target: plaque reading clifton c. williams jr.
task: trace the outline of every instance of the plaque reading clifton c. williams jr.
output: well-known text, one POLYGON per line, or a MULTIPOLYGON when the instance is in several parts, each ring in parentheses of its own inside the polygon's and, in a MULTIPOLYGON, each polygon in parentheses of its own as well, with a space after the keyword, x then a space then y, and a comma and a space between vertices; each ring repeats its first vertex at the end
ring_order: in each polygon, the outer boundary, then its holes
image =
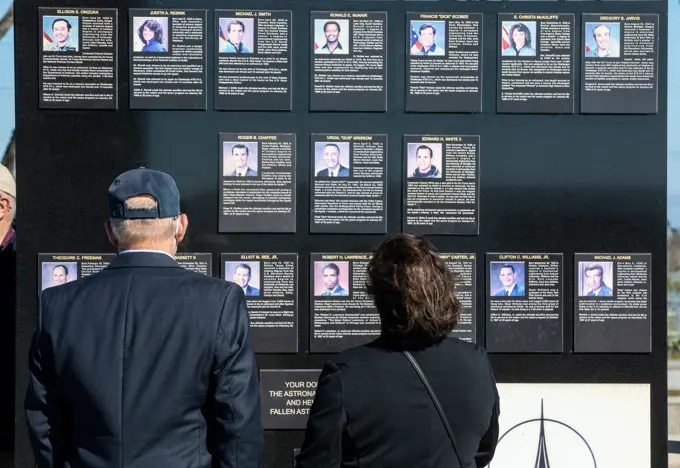
POLYGON ((574 353, 651 353, 651 254, 636 254, 575 254, 574 341, 574 353))
POLYGON ((221 133, 219 137, 220 185, 220 197, 219 232, 296 232, 296 194, 295 187, 296 143, 294 134, 235 134, 221 133))
POLYGON ((260 376, 261 420, 265 430, 286 429, 304 430, 307 424, 310 410, 314 400, 321 370, 317 369, 261 369, 260 376))
POLYGON ((499 17, 498 88, 497 111, 501 113, 574 113, 574 37, 575 15, 570 13, 558 14, 509 14, 501 13, 499 17))
POLYGON ((222 10, 215 10, 215 85, 214 100, 215 110, 290 110, 292 102, 291 84, 292 70, 292 11, 222 10))
POLYGON ((175 256, 175 260, 184 268, 188 270, 203 274, 207 276, 212 276, 212 254, 208 253, 190 253, 178 252, 175 256))
POLYGON ((461 307, 456 328, 452 331, 451 335, 465 341, 476 343, 476 309, 476 254, 469 254, 441 253, 438 255, 446 264, 450 271, 454 273, 456 280, 456 296, 461 303, 461 307))
POLYGON ((98 272, 106 268, 113 260, 117 254, 65 254, 62 253, 58 254, 38 254, 38 290, 41 292, 48 288, 58 286, 90 275, 98 272))
POLYGON ((258 353, 295 353, 298 349, 298 291, 297 254, 234 253, 221 255, 222 278, 238 285, 243 290, 248 308, 254 351, 258 353))
POLYGON ((387 93, 386 88, 386 48, 387 12, 349 12, 345 11, 327 12, 312 11, 310 24, 311 28, 310 106, 310 111, 367 111, 386 112, 387 93))
POLYGON ((351 347, 364 344, 377 338, 380 332, 380 320, 372 299, 366 292, 367 268, 372 255, 363 253, 341 254, 327 254, 310 254, 310 297, 311 311, 310 352, 315 353, 328 353, 339 352, 351 347))
POLYGON ((487 254, 487 286, 486 347, 489 352, 524 353, 561 353, 563 348, 563 254, 510 254, 487 254))
POLYGON ((311 134, 311 178, 313 186, 310 192, 311 200, 310 233, 386 233, 386 185, 387 163, 387 135, 351 135, 311 134))
POLYGON ((591 114, 597 113, 620 114, 653 114, 658 112, 658 58, 659 14, 582 14, 583 45, 580 54, 582 62, 581 112, 591 114))
POLYGON ((403 204, 403 231, 418 234, 478 234, 479 230, 478 212, 480 136, 471 136, 404 135, 404 168, 405 194, 403 204))
POLYGON ((407 112, 482 112, 482 103, 481 61, 482 57, 482 13, 407 13, 407 20, 407 83, 405 108, 407 112))
POLYGON ((118 10, 107 8, 85 9, 61 8, 41 8, 39 10, 39 25, 41 36, 39 48, 39 107, 54 109, 118 109, 118 49, 118 10))
POLYGON ((202 9, 173 10, 169 9, 131 9, 129 13, 130 75, 130 109, 194 109, 203 110, 207 108, 206 85, 206 10, 202 9))

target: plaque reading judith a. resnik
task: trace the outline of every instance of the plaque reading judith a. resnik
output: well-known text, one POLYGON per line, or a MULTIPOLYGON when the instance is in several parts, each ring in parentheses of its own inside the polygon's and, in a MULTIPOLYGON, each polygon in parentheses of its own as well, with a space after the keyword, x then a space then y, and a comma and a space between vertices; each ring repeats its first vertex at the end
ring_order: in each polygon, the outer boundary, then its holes
POLYGON ((221 255, 222 276, 224 280, 235 283, 242 289, 245 296, 249 315, 254 351, 258 353, 295 353, 298 349, 298 290, 297 253, 276 253, 272 254, 258 253, 233 253, 221 255))
POLYGON ((215 109, 222 110, 290 110, 292 105, 291 81, 292 77, 292 11, 256 10, 215 10, 216 47, 215 52, 215 91, 214 95, 215 109))
POLYGON ((296 232, 296 187, 295 183, 296 143, 295 134, 245 134, 221 133, 219 137, 220 182, 220 195, 219 232, 296 232))
POLYGON ((39 107, 54 109, 118 109, 118 10, 109 8, 82 9, 78 8, 41 8, 39 10, 39 21, 42 36, 39 52, 39 107))
POLYGON ((203 110, 207 108, 206 85, 206 9, 131 9, 129 13, 130 37, 130 109, 188 109, 203 110))
POLYGON ((314 11, 311 14, 311 28, 310 107, 310 111, 351 111, 382 112, 386 111, 387 94, 386 80, 387 12, 363 12, 341 11, 324 12, 314 11))

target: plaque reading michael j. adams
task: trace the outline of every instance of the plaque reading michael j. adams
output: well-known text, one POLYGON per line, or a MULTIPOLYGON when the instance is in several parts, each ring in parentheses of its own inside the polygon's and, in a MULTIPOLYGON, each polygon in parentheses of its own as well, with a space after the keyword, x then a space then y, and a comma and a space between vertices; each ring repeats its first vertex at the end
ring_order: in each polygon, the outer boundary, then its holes
POLYGON ((481 72, 482 44, 482 14, 474 13, 407 13, 407 44, 408 50, 406 104, 406 112, 482 112, 481 72))
POLYGON ((386 212, 387 135, 365 135, 311 134, 311 163, 313 187, 310 192, 311 200, 310 233, 386 233, 386 212))
POLYGON ((71 282, 98 272, 106 268, 116 256, 116 254, 84 254, 39 254, 38 259, 39 275, 38 273, 39 291, 71 282))
POLYGON ((386 12, 316 12, 311 12, 311 24, 310 111, 369 111, 384 112, 386 108, 386 42, 387 16, 386 12))
POLYGON ((310 410, 313 403, 321 370, 317 369, 261 369, 260 374, 261 420, 265 430, 282 429, 294 429, 305 430, 310 410))
POLYGON ((574 14, 499 14, 500 39, 499 50, 497 111, 503 113, 574 113, 574 30, 575 18, 574 14))
POLYGON ((310 352, 315 353, 328 353, 339 352, 351 347, 364 344, 377 338, 380 332, 380 321, 372 299, 366 292, 367 269, 371 254, 310 254, 310 261, 310 295, 311 313, 310 352))
POLYGON ((632 114, 652 114, 658 112, 658 52, 659 14, 582 14, 583 48, 581 52, 582 62, 581 113, 632 114))
POLYGON ((291 87, 292 69, 291 45, 292 41, 292 11, 216 10, 215 15, 216 46, 215 87, 214 99, 215 109, 222 110, 290 110, 292 101, 291 87))
POLYGON ((118 83, 117 58, 118 10, 106 8, 88 9, 54 8, 39 8, 39 24, 41 35, 39 58, 39 107, 55 109, 118 109, 118 83))
POLYGON ((255 254, 237 253, 221 255, 222 278, 236 284, 243 290, 246 299, 255 353, 295 353, 298 349, 298 291, 297 254, 255 254))
POLYGON ((197 10, 131 9, 129 13, 130 35, 130 109, 206 109, 206 10, 197 10))
POLYGON ((489 352, 528 353, 561 353, 563 348, 563 254, 487 254, 487 288, 486 347, 489 352))
POLYGON ((574 339, 574 351, 585 353, 651 353, 651 254, 575 254, 574 339))
POLYGON ((403 203, 403 231, 416 234, 479 234, 478 210, 480 136, 470 136, 404 135, 404 165, 405 195, 403 203))
POLYGON ((188 270, 203 274, 207 276, 212 276, 212 254, 208 253, 188 253, 178 252, 175 256, 175 260, 184 268, 188 270))
POLYGON ((476 254, 439 253, 439 256, 446 264, 449 270, 454 273, 456 281, 456 297, 461 302, 461 307, 456 328, 452 331, 451 335, 469 342, 476 342, 476 254))
POLYGON ((295 232, 295 204, 296 200, 295 179, 296 146, 294 134, 233 134, 221 133, 219 137, 220 182, 220 199, 219 232, 295 232))

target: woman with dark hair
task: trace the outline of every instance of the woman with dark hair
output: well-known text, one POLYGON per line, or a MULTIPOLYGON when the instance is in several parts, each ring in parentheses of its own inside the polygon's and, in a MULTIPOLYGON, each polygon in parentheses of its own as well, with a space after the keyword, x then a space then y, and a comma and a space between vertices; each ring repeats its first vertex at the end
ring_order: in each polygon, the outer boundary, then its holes
POLYGON ((402 233, 381 244, 368 266, 367 291, 373 298, 381 320, 381 336, 369 344, 350 349, 333 357, 324 365, 308 420, 304 442, 296 459, 296 468, 332 468, 351 467, 374 468, 466 468, 486 466, 492 460, 498 439, 499 398, 493 373, 485 350, 480 346, 454 338, 449 334, 456 325, 461 304, 454 294, 455 277, 424 238, 402 233))
POLYGON ((145 45, 142 49, 142 52, 166 52, 166 49, 162 46, 163 38, 163 28, 159 22, 154 20, 145 20, 138 30, 138 35, 140 39, 145 45))

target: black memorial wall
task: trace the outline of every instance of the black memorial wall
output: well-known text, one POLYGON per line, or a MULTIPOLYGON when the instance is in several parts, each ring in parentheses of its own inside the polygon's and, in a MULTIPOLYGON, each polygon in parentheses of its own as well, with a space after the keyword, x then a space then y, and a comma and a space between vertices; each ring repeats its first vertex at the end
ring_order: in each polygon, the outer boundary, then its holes
MULTIPOLYGON (((311 254, 336 253, 345 255, 367 253, 387 236, 410 228, 403 221, 405 135, 478 136, 478 230, 428 235, 441 252, 476 254, 476 342, 486 343, 487 253, 561 254, 562 346, 549 342, 512 354, 512 343, 506 340, 491 357, 498 382, 593 383, 651 383, 651 467, 666 466, 666 296, 665 291, 667 3, 659 1, 614 1, 476 2, 379 0, 343 1, 234 0, 227 5, 214 1, 96 1, 66 2, 26 0, 16 4, 16 81, 18 181, 20 203, 17 332, 16 467, 33 467, 22 410, 27 374, 27 353, 34 324, 39 282, 37 260, 42 253, 111 253, 103 230, 107 186, 119 172, 142 165, 169 172, 177 180, 191 225, 181 252, 211 253, 214 277, 222 274, 219 255, 235 253, 297 253, 297 352, 257 355, 260 369, 319 369, 328 355, 311 353, 311 254), (42 41, 38 8, 117 8, 117 109, 93 110, 39 108, 39 52, 42 41), (574 255, 578 253, 651 254, 651 352, 628 352, 574 353, 574 255), (206 9, 206 109, 131 109, 130 51, 132 36, 127 14, 129 9, 206 9), (285 110, 286 100, 276 99, 277 110, 244 110, 215 110, 215 9, 291 10, 291 110, 285 110), (586 13, 617 15, 658 14, 658 101, 656 113, 613 115, 588 108, 589 115, 581 113, 583 27, 581 16, 586 13), (497 113, 499 69, 499 13, 573 14, 565 23, 573 25, 573 114, 497 113), (405 19, 410 12, 481 13, 481 113, 406 112, 409 27, 405 19), (295 232, 267 232, 260 223, 256 232, 221 232, 219 134, 291 134, 295 135, 295 232), (386 135, 385 233, 310 232, 314 157, 311 134, 386 135), (333 100, 324 100, 323 111, 312 111, 311 11, 386 12, 372 17, 383 20, 386 50, 384 54, 386 109, 374 111, 379 99, 371 98, 371 112, 333 111, 333 100)), ((302 430, 267 430, 264 467, 289 467, 303 437, 302 430)), ((220 106, 230 105, 223 97, 220 106)))

